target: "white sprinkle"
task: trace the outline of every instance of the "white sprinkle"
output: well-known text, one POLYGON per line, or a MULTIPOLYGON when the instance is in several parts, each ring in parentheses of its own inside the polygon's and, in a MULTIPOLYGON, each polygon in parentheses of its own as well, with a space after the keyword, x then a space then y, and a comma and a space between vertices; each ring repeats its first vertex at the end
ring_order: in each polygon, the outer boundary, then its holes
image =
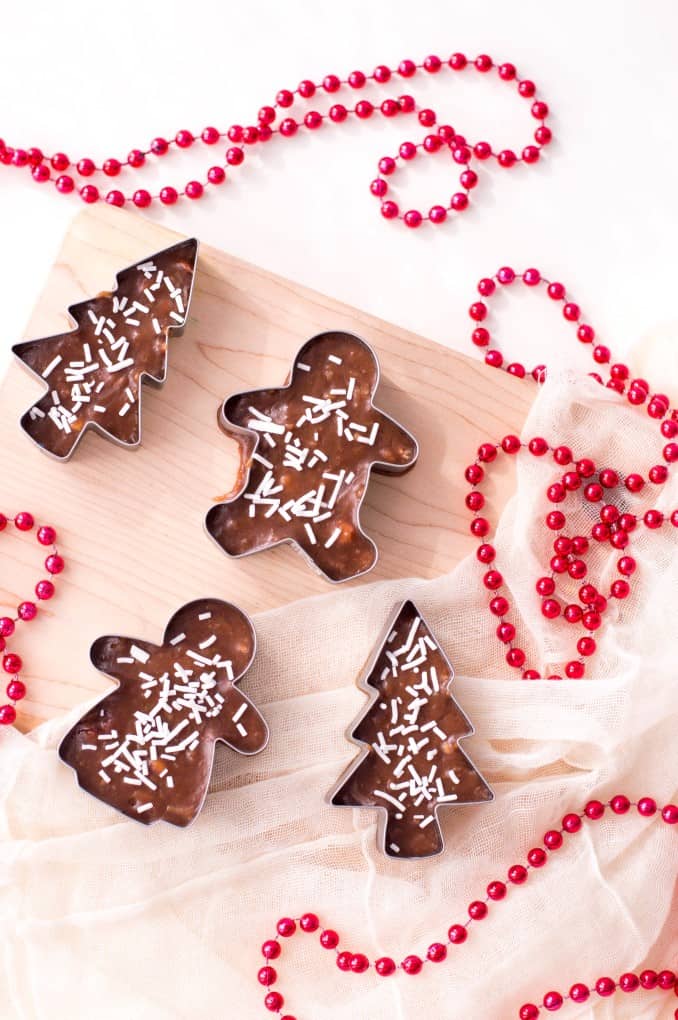
POLYGON ((181 633, 170 640, 170 644, 174 645, 178 644, 186 638, 186 633, 181 633))
POLYGON ((98 773, 102 780, 107 783, 110 783, 110 778, 106 772, 102 769, 98 773))
POLYGON ((140 814, 152 809, 153 806, 151 802, 144 804, 137 807, 137 813, 140 814))
POLYGON ((299 362, 297 362, 297 366, 296 367, 303 371, 307 372, 311 370, 311 366, 305 363, 299 362))
POLYGON ((400 853, 400 849, 398 845, 393 842, 389 844, 389 848, 395 853, 400 853))
POLYGON ((325 543, 325 548, 329 548, 336 542, 339 537, 341 533, 341 529, 338 527, 336 527, 333 532, 330 536, 325 543))
POLYGON ((246 711, 248 706, 246 702, 243 702, 232 717, 232 722, 237 723, 242 716, 246 711))
POLYGON ((460 783, 460 780, 455 771, 456 770, 450 769, 452 770, 448 770, 448 775, 451 779, 454 784, 456 785, 460 783))
POLYGON ((430 816, 425 817, 423 821, 419 825, 419 829, 423 829, 435 820, 433 815, 428 815, 430 816))
POLYGON ((166 779, 166 783, 167 787, 171 789, 172 788, 174 787, 174 783, 173 779, 171 775, 168 775, 166 779))
POLYGON ((82 744, 80 749, 83 750, 98 750, 97 745, 89 744, 82 744))
MULTIPOLYGON (((134 358, 128 358, 109 364, 108 369, 109 373, 117 372, 134 365, 134 358)), ((101 353, 104 358, 104 353, 102 349, 101 353)))
POLYGON ((117 658, 117 663, 122 664, 131 664, 135 661, 132 657, 126 656, 122 656, 117 658))
POLYGON ((342 359, 335 355, 329 355, 328 360, 338 365, 342 364, 342 359))
POLYGON ((51 373, 63 359, 62 359, 61 355, 57 355, 45 368, 42 373, 42 378, 48 378, 51 373))
POLYGON ((304 525, 304 527, 311 543, 313 545, 317 544, 317 540, 314 532, 312 527, 310 523, 306 522, 304 525))
POLYGON ((145 664, 150 657, 150 653, 144 650, 133 644, 130 648, 130 654, 138 661, 145 664))
POLYGON ((373 792, 375 796, 377 796, 389 802, 399 810, 403 809, 402 808, 402 804, 398 801, 391 795, 386 792, 376 789, 373 792))
POLYGON ((241 736, 245 737, 246 735, 247 737, 247 731, 245 727, 240 723, 236 723, 236 727, 241 736))
POLYGON ((198 619, 201 621, 205 620, 210 619, 212 615, 211 612, 205 612, 203 613, 198 615, 198 619))
POLYGON ((212 635, 204 641, 199 644, 199 648, 202 649, 209 647, 217 641, 217 635, 212 635))
POLYGON ((129 410, 131 405, 127 402, 123 404, 119 412, 119 416, 125 416, 129 410))
POLYGON ((456 801, 458 798, 457 794, 448 794, 438 798, 440 803, 456 801))

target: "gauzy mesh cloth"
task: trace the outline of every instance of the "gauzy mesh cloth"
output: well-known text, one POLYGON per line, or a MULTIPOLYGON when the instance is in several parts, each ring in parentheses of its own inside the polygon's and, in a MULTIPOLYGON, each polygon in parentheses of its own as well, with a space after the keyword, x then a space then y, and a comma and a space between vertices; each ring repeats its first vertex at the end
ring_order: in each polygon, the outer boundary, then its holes
MULTIPOLYGON (((161 823, 148 830, 79 791, 72 772, 56 758, 56 743, 82 710, 24 736, 12 729, 0 734, 1 938, 0 1016, 9 1020, 100 1020, 220 1017, 229 1020, 264 1020, 264 990, 257 982, 261 942, 273 934, 277 918, 310 910, 342 934, 342 947, 375 956, 420 952, 465 918, 467 905, 525 855, 568 810, 579 810, 589 797, 652 795, 665 804, 678 796, 676 605, 678 594, 678 532, 669 528, 634 534, 633 549, 639 565, 631 598, 610 607, 589 679, 525 682, 505 665, 474 556, 438 580, 360 585, 257 617, 259 653, 243 684, 271 725, 271 742, 263 754, 245 760, 219 745, 210 793, 201 815, 187 831, 161 823), (354 683, 394 607, 406 597, 415 599, 455 667, 454 694, 477 730, 464 746, 495 792, 494 803, 441 811, 445 854, 419 863, 386 859, 376 845, 376 810, 332 808, 323 799, 357 749, 343 735, 366 702, 354 683)), ((342 974, 315 935, 299 934, 285 944, 277 966, 286 1012, 302 1020, 512 1020, 523 1002, 540 1000, 546 991, 646 967, 675 967, 678 961, 677 828, 631 813, 587 824, 538 871, 471 929, 467 943, 416 977, 342 974)), ((657 424, 590 380, 565 376, 547 383, 535 403, 524 435, 542 435, 623 472, 645 469, 662 458, 657 424)), ((545 669, 572 651, 579 628, 545 624, 533 586, 548 561, 553 534, 543 529, 546 484, 554 479, 553 461, 519 457, 517 490, 499 525, 497 565, 507 579, 521 646, 545 669)), ((563 1007, 574 1018, 670 1018, 678 1002, 672 992, 637 992, 563 1007)), ((591 580, 612 579, 616 554, 606 544, 592 562, 591 580)), ((569 532, 589 531, 590 513, 574 500, 569 532)), ((656 506, 678 507, 678 486, 673 481, 656 495, 656 506)), ((625 499, 632 511, 650 506, 650 493, 625 499)))

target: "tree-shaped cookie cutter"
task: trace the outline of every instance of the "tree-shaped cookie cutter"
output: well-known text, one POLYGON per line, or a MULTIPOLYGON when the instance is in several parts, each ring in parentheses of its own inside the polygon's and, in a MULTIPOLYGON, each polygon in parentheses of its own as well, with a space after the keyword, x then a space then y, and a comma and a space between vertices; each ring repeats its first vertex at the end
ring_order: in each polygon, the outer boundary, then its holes
MULTIPOLYGON (((435 642, 435 649, 450 674, 446 684, 440 687, 440 692, 449 698, 465 728, 463 735, 454 738, 454 747, 466 762, 471 773, 478 778, 477 786, 484 794, 476 799, 464 799, 452 803, 436 803, 433 813, 439 839, 439 849, 418 854, 409 854, 400 850, 395 851, 387 842, 387 830, 390 816, 388 807, 378 801, 352 802, 343 802, 337 798, 352 777, 375 751, 372 746, 353 736, 356 730, 383 698, 383 694, 377 686, 368 682, 376 667, 399 620, 411 610, 429 635, 434 635, 433 629, 411 599, 407 599, 397 607, 390 617, 357 681, 358 688, 368 696, 368 702, 345 731, 346 739, 360 749, 360 753, 348 764, 335 784, 326 796, 326 802, 333 806, 356 809, 365 808, 378 811, 377 842, 380 851, 392 859, 405 860, 419 860, 443 854, 445 847, 444 836, 439 824, 439 811, 441 807, 471 805, 492 802, 494 795, 488 783, 460 746, 460 741, 475 734, 475 729, 451 693, 451 688, 454 678, 454 670, 448 657, 439 643, 435 642)), ((410 683, 416 682, 414 676, 410 683)))
MULTIPOLYGON (((170 338, 183 335, 188 318, 197 269, 198 239, 190 238, 176 243, 124 268, 116 273, 116 287, 111 291, 103 291, 94 297, 73 303, 67 309, 73 329, 47 337, 21 342, 13 346, 12 352, 31 374, 45 384, 46 393, 21 416, 18 424, 41 451, 62 462, 69 461, 87 431, 93 431, 120 447, 135 449, 142 444, 142 387, 147 383, 159 389, 167 378, 170 338), (62 455, 38 437, 39 429, 31 429, 38 414, 42 420, 47 415, 40 407, 50 392, 59 395, 50 384, 50 376, 63 360, 58 348, 60 339, 64 344, 84 333, 77 317, 78 313, 87 307, 93 335, 90 341, 82 341, 89 354, 100 336, 111 333, 111 314, 122 314, 125 325, 125 313, 130 309, 117 307, 126 300, 123 279, 127 279, 132 290, 132 273, 137 268, 143 273, 144 267, 153 265, 161 256, 164 260, 183 258, 189 266, 189 282, 180 300, 184 310, 183 321, 169 322, 161 327, 156 318, 152 316, 154 280, 149 277, 144 306, 156 336, 162 337, 164 351, 158 359, 158 369, 154 371, 140 370, 136 383, 137 390, 126 403, 134 406, 134 414, 138 420, 135 438, 123 439, 92 418, 87 418, 81 427, 71 429, 67 419, 68 436, 62 455), (111 305, 106 316, 102 307, 98 317, 89 306, 101 305, 107 301, 111 305), (70 436, 74 431, 75 435, 71 442, 70 436)), ((92 407, 96 407, 96 395, 93 391, 85 394, 84 398, 92 407)), ((83 357, 82 365, 86 372, 91 371, 83 357)), ((58 431, 54 435, 53 448, 60 437, 58 431)), ((77 377, 77 370, 72 370, 70 378, 77 377)), ((118 343, 120 338, 113 337, 113 342, 118 343)), ((173 317, 180 317, 176 310, 173 317)))

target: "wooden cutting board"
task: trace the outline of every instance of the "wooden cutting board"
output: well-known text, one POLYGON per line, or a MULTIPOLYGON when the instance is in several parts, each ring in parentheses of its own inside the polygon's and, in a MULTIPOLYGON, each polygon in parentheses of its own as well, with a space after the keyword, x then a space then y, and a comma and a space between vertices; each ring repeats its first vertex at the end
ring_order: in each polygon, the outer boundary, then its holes
MULTIPOLYGON (((39 451, 18 427, 19 417, 43 391, 19 363, 12 365, 0 388, 0 433, 2 437, 2 511, 10 515, 24 508, 58 529, 58 545, 68 564, 53 601, 41 604, 39 618, 18 628, 11 648, 23 656, 29 695, 20 707, 18 723, 25 730, 111 686, 89 663, 90 642, 105 632, 157 639, 171 613, 183 603, 201 596, 226 597, 251 614, 334 589, 287 546, 238 560, 230 560, 203 531, 204 512, 234 485, 238 449, 217 427, 217 411, 225 396, 243 389, 283 385, 292 357, 305 339, 324 330, 344 329, 359 334, 376 349, 383 372, 376 402, 417 436, 421 451, 418 464, 406 477, 372 476, 362 514, 363 527, 379 546, 380 558, 375 570, 352 584, 409 576, 432 577, 448 571, 471 550, 462 470, 483 438, 520 430, 530 399, 529 389, 516 380, 422 338, 209 247, 201 246, 191 313, 183 338, 170 340, 168 382, 159 390, 146 386, 142 395, 143 446, 136 451, 121 449, 90 432, 69 463, 58 463, 39 451)), ((76 216, 24 334, 12 341, 50 335, 70 327, 66 307, 113 285, 115 271, 177 241, 176 234, 137 215, 100 205, 76 216)), ((8 528, 1 536, 0 608, 14 610, 44 574, 44 552, 35 539, 8 528)), ((490 490, 494 507, 499 508, 512 483, 505 477, 490 490)))

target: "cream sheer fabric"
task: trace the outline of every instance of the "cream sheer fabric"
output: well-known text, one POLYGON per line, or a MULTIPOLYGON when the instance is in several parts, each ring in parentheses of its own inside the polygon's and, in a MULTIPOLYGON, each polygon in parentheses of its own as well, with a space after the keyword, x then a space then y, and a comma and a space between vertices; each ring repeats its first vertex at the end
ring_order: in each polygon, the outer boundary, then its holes
MULTIPOLYGON (((667 528, 633 542, 640 569, 632 598, 610 610, 590 680, 524 682, 508 677, 473 557, 439 580, 360 585, 257 617, 258 660, 242 686, 264 711, 273 734, 267 751, 249 760, 218 747, 210 795, 200 818, 185 832, 161 823, 149 830, 124 819, 78 790, 72 773, 56 759, 55 745, 80 711, 25 736, 11 730, 0 735, 1 945, 0 1017, 99 1020, 219 1017, 229 1020, 264 1020, 263 991, 256 981, 261 941, 272 934, 277 917, 312 910, 342 934, 343 948, 401 957, 442 937, 492 879, 500 879, 569 809, 578 809, 590 796, 651 795, 664 802, 678 797, 677 681, 675 608, 678 589, 678 532, 667 528), (413 596, 457 669, 453 692, 477 728, 465 745, 497 796, 489 806, 450 808, 441 815, 447 852, 423 863, 386 860, 375 848, 376 812, 329 808, 323 798, 355 751, 343 734, 365 702, 354 681, 396 603, 413 596)), ((539 1002, 544 991, 644 967, 676 966, 678 957, 678 831, 657 820, 643 820, 634 813, 589 825, 472 930, 468 942, 417 978, 342 975, 314 935, 296 935, 277 964, 288 1013, 303 1020, 512 1020, 525 1000, 539 1002)), ((550 380, 536 401, 524 435, 544 434, 621 471, 646 469, 661 458, 657 426, 585 378, 550 380)), ((553 463, 520 457, 517 493, 500 521, 497 564, 509 582, 523 648, 542 648, 556 662, 572 645, 574 628, 547 633, 532 586, 549 554, 545 532, 532 525, 546 510, 544 491, 553 463)), ((564 1007, 567 1018, 670 1018, 678 1002, 672 993, 655 991, 564 1007)), ((659 506, 678 506, 678 487, 674 481, 659 497, 659 506)), ((608 578, 615 557, 604 554, 594 567, 608 578)), ((577 531, 591 526, 586 510, 577 511, 577 531)), ((649 506, 644 498, 627 498, 632 509, 649 506)))

